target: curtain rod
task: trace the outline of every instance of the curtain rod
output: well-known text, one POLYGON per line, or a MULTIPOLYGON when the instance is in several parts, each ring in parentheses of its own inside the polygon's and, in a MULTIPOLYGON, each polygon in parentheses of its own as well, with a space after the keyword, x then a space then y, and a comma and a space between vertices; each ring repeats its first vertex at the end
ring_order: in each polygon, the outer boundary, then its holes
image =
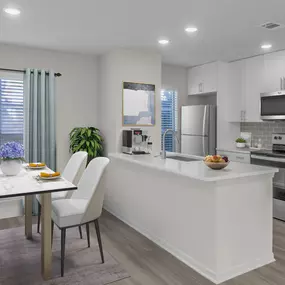
MULTIPOLYGON (((1 71, 14 72, 26 73, 25 72, 25 70, 11 69, 4 68, 0 68, 1 71)), ((54 73, 55 78, 56 77, 59 77, 63 75, 60 73, 54 73)), ((50 72, 46 72, 47 74, 50 72)), ((32 71, 31 71, 32 73, 34 72, 32 71)))

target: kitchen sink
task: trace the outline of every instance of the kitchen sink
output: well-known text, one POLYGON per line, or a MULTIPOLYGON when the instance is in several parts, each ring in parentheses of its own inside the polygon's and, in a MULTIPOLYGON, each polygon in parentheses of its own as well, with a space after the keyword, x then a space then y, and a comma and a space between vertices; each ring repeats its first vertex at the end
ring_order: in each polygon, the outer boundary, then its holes
POLYGON ((195 158, 186 157, 180 156, 167 156, 166 158, 168 159, 172 159, 182 161, 188 162, 193 161, 199 161, 199 159, 195 158))

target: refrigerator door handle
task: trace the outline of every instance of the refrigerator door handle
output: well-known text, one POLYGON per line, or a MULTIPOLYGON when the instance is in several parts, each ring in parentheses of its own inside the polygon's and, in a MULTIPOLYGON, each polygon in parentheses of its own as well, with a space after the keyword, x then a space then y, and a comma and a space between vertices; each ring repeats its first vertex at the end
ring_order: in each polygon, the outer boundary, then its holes
POLYGON ((203 149, 203 156, 209 155, 209 139, 208 137, 203 137, 202 141, 203 149), (208 142, 208 143, 206 143, 206 139, 208 142))
POLYGON ((205 106, 204 110, 203 123, 203 128, 202 130, 203 136, 208 136, 208 131, 210 130, 208 130, 209 114, 209 106, 205 106))

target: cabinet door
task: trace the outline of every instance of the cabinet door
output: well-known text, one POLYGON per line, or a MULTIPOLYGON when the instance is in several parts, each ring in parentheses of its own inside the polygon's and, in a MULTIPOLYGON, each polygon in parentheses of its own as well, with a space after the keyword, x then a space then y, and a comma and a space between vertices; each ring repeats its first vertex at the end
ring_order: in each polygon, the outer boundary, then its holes
POLYGON ((285 51, 279 51, 281 52, 277 52, 269 54, 264 55, 264 83, 265 83, 263 92, 270 92, 277 91, 281 89, 280 83, 280 79, 281 77, 285 77, 285 51))
POLYGON ((212 62, 214 63, 211 63, 203 65, 204 69, 203 70, 203 92, 206 93, 217 92, 218 86, 217 87, 218 75, 218 63, 216 62, 212 62))
POLYGON ((245 60, 245 90, 244 94, 245 102, 245 121, 250 122, 260 122, 260 93, 264 92, 265 88, 264 83, 264 60, 263 56, 259 56, 251 58, 245 60))
POLYGON ((237 62, 230 63, 228 67, 228 87, 227 106, 227 110, 223 110, 227 113, 227 120, 230 122, 240 122, 243 120, 243 116, 245 108, 244 91, 244 61, 235 61, 237 62))
POLYGON ((196 95, 203 92, 202 88, 203 82, 203 67, 201 66, 197 66, 199 67, 190 68, 188 71, 188 95, 196 95))

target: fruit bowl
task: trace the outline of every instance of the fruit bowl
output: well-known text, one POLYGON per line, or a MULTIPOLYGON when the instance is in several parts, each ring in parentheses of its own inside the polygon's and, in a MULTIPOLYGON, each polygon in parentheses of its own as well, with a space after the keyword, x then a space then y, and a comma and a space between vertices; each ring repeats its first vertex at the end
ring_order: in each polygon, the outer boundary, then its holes
POLYGON ((224 162, 226 163, 220 162, 208 162, 204 161, 205 164, 210 168, 214 170, 219 170, 223 169, 228 166, 229 162, 224 162))
POLYGON ((208 167, 214 170, 219 170, 223 169, 228 166, 229 162, 228 157, 225 156, 223 157, 219 155, 212 155, 214 156, 209 155, 205 157, 204 162, 208 167))

